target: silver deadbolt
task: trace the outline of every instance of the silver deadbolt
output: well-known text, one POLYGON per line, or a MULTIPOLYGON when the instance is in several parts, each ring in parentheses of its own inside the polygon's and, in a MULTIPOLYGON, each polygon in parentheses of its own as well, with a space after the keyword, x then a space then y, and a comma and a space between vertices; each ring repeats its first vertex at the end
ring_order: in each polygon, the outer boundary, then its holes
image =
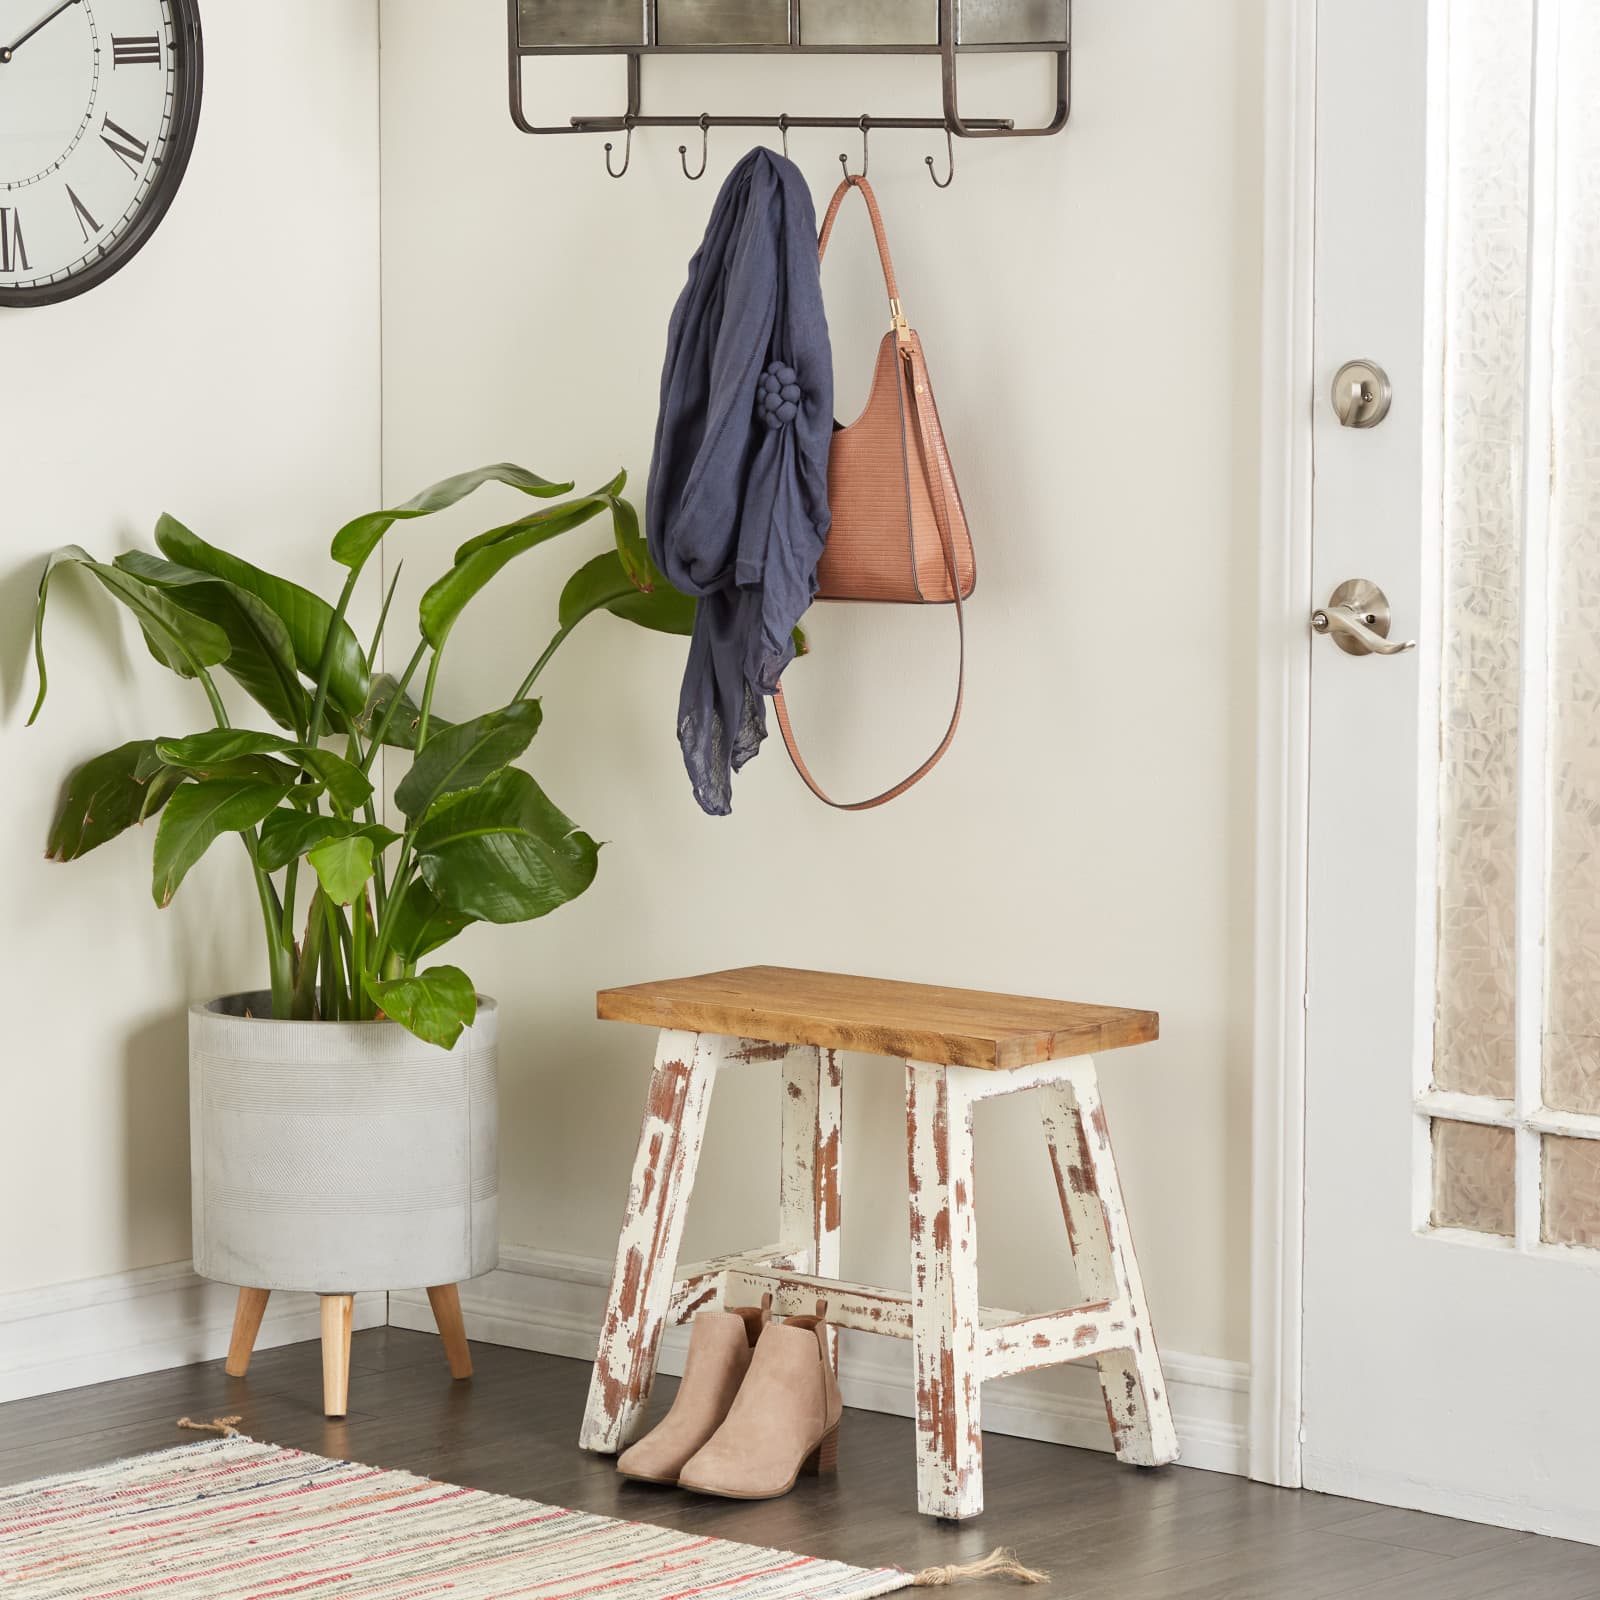
POLYGON ((1393 656, 1416 648, 1416 640, 1392 641, 1388 638, 1392 620, 1389 603, 1382 589, 1365 579, 1354 579, 1340 584, 1333 592, 1326 607, 1312 613, 1312 626, 1317 633, 1330 635, 1341 650, 1354 655, 1375 654, 1393 656))
POLYGON ((1373 361, 1354 360, 1345 363, 1336 373, 1331 386, 1332 404, 1341 426, 1362 429, 1372 428, 1382 422, 1389 412, 1393 390, 1386 372, 1373 361))

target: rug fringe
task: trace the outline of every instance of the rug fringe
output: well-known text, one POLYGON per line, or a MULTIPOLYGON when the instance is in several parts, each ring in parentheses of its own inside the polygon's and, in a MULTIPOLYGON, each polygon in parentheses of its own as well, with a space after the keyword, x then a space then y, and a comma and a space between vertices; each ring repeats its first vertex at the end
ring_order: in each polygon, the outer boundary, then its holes
POLYGON ((240 1432, 237 1426, 242 1420, 242 1415, 218 1416, 209 1422, 197 1422, 186 1416, 177 1419, 176 1427, 198 1431, 215 1431, 226 1437, 236 1436, 240 1432))
POLYGON ((998 1546, 987 1556, 968 1564, 930 1567, 915 1573, 911 1587, 935 1587, 952 1585, 971 1579, 993 1576, 1008 1577, 1022 1584, 1044 1584, 1050 1581, 1047 1573, 1026 1567, 1020 1563, 1013 1549, 998 1546))

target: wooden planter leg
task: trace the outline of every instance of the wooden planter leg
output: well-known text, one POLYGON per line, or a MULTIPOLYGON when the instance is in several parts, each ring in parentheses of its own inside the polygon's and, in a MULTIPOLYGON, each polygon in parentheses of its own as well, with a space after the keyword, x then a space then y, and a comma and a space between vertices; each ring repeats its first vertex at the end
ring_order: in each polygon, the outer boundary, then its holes
POLYGON ((1068 1079, 1041 1089, 1042 1115, 1083 1302, 1104 1300, 1121 1307, 1129 1329, 1129 1347, 1100 1355, 1097 1364, 1115 1450, 1119 1460, 1142 1466, 1160 1466, 1178 1459, 1178 1442, 1120 1188, 1105 1116, 1092 1061, 1075 1062, 1068 1079))
POLYGON ((715 1076, 728 1043, 716 1035, 662 1029, 630 1184, 604 1321, 579 1440, 580 1447, 603 1453, 616 1453, 629 1442, 644 1413, 654 1377, 664 1323, 671 1299, 687 1202, 692 1186, 715 1076))
POLYGON ((427 1288, 427 1293, 453 1378, 458 1380, 469 1378, 473 1375, 473 1365, 463 1321, 458 1289, 455 1283, 427 1288))
MULTIPOLYGON (((784 1060, 781 1111, 780 1243, 791 1258, 805 1257, 810 1264, 797 1269, 820 1277, 837 1278, 840 1273, 841 1204, 842 1067, 838 1051, 828 1048, 795 1045, 784 1060)), ((837 1369, 837 1330, 830 1330, 830 1351, 837 1369)))
POLYGON ((973 1172, 973 1105, 958 1077, 962 1069, 907 1062, 908 1150, 912 1281, 911 1302, 917 1412, 918 1506, 923 1514, 949 1518, 970 1518, 982 1512, 981 1358, 973 1172))
POLYGON ((241 1378, 246 1375, 257 1335, 270 1294, 269 1290, 241 1286, 238 1293, 232 1331, 225 1366, 226 1374, 241 1378))
POLYGON ((347 1412, 353 1305, 353 1294, 320 1296, 324 1411, 328 1418, 343 1418, 347 1412))

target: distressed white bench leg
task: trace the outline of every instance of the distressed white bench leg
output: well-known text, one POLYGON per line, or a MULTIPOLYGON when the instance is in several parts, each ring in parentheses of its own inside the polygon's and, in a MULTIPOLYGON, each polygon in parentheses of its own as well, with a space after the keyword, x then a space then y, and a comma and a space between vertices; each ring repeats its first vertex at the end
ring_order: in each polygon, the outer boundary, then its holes
MULTIPOLYGON (((800 1045, 791 1048, 782 1067, 780 1206, 780 1247, 794 1255, 808 1254, 814 1276, 837 1278, 840 1273, 842 1089, 842 1067, 838 1052, 829 1048, 800 1045)), ((837 1332, 830 1331, 830 1352, 837 1365, 837 1332)))
POLYGON ((1178 1459, 1178 1443, 1117 1174, 1111 1143, 1093 1064, 1083 1059, 1064 1070, 1061 1082, 1040 1089, 1043 1120, 1083 1301, 1121 1302, 1126 1308, 1130 1347, 1101 1354, 1097 1362, 1116 1454, 1121 1461, 1144 1466, 1162 1465, 1178 1459))
POLYGON ((672 1295, 685 1214, 703 1136, 713 1083, 728 1042, 715 1035, 661 1030, 617 1251, 607 1306, 579 1442, 582 1448, 611 1453, 625 1447, 642 1417, 654 1379, 661 1337, 672 1295))
POLYGON ((912 1286, 911 1311, 917 1417, 918 1506, 921 1513, 948 1518, 971 1518, 982 1511, 981 1356, 973 1170, 973 1108, 959 1068, 907 1062, 908 1149, 912 1286))

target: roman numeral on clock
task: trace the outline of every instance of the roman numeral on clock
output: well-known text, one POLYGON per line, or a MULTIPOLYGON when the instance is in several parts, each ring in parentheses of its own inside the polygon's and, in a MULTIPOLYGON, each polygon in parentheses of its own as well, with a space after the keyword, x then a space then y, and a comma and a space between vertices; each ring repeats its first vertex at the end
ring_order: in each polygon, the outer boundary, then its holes
POLYGON ((12 272, 28 270, 29 262, 24 242, 19 210, 13 207, 0 207, 0 272, 12 272))
POLYGON ((93 216, 69 184, 66 188, 66 192, 78 221, 84 242, 88 242, 91 232, 99 232, 102 226, 93 216))
POLYGON ((147 142, 141 141, 106 115, 103 119, 102 142, 120 159, 130 172, 137 176, 149 148, 147 142))
POLYGON ((128 65, 160 65, 160 36, 120 36, 112 35, 113 67, 128 65))

